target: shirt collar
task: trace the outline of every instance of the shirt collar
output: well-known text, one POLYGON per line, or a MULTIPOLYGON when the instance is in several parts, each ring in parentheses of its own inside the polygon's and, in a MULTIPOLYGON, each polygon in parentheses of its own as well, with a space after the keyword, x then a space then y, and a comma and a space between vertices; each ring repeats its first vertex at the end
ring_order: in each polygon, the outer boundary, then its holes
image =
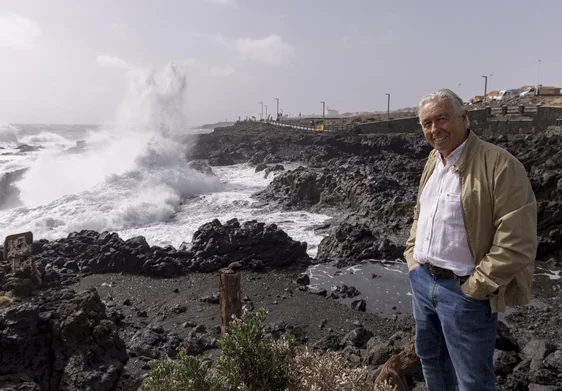
MULTIPOLYGON (((460 157, 461 154, 468 140, 467 138, 463 143, 462 143, 454 150, 448 156, 446 165, 450 166, 456 163, 460 157)), ((440 152, 439 154, 438 152, 439 159, 437 159, 441 164, 442 166, 443 164, 440 152)))

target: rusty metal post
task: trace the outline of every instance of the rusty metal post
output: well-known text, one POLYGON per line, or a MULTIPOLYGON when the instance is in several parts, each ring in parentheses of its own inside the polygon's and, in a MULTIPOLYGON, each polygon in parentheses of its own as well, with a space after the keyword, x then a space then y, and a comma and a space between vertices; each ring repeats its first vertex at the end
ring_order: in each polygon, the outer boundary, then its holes
POLYGON ((229 268, 224 268, 219 270, 220 276, 220 297, 221 319, 221 334, 226 333, 233 316, 238 318, 241 317, 242 310, 241 299, 241 293, 240 274, 229 268))

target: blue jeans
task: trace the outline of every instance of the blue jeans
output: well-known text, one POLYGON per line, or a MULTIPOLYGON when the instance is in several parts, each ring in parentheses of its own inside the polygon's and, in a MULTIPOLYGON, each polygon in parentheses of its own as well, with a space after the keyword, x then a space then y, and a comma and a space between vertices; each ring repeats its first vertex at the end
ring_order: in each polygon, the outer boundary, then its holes
POLYGON ((460 289, 461 280, 436 278, 432 276, 426 266, 421 265, 409 272, 413 301, 413 309, 416 327, 415 349, 422 364, 422 368, 428 391, 454 391, 457 385, 460 391, 496 391, 493 358, 497 325, 497 313, 492 315, 489 300, 478 300, 467 297, 460 289))

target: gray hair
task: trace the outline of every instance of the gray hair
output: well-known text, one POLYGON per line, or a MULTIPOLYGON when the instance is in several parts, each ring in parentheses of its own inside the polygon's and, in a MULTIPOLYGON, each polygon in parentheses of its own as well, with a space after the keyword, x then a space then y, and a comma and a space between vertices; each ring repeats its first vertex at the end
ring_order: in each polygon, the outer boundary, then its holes
MULTIPOLYGON (((452 102, 456 115, 462 115, 467 109, 465 106, 463 101, 456 93, 449 89, 441 89, 434 92, 428 94, 422 97, 418 105, 418 113, 423 106, 431 102, 447 99, 452 102)), ((466 122, 466 128, 468 129, 470 126, 470 121, 467 113, 466 122)))

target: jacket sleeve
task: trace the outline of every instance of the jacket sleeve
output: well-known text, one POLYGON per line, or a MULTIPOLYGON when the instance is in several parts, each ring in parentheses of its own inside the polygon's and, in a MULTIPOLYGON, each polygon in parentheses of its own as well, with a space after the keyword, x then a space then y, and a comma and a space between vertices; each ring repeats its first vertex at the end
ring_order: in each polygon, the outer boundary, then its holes
POLYGON ((485 300, 498 293, 500 288, 505 286, 521 271, 534 262, 538 245, 537 234, 537 203, 526 170, 520 162, 512 158, 501 168, 497 172, 494 178, 493 197, 493 218, 496 229, 491 247, 489 251, 477 266, 467 281, 462 285, 462 289, 465 294, 476 299, 485 300))
POLYGON ((414 258, 414 248, 416 237, 418 218, 419 213, 418 210, 419 207, 417 203, 414 209, 414 218, 406 244, 406 248, 404 252, 404 257, 406 261, 409 269, 413 265, 417 262, 414 258))

